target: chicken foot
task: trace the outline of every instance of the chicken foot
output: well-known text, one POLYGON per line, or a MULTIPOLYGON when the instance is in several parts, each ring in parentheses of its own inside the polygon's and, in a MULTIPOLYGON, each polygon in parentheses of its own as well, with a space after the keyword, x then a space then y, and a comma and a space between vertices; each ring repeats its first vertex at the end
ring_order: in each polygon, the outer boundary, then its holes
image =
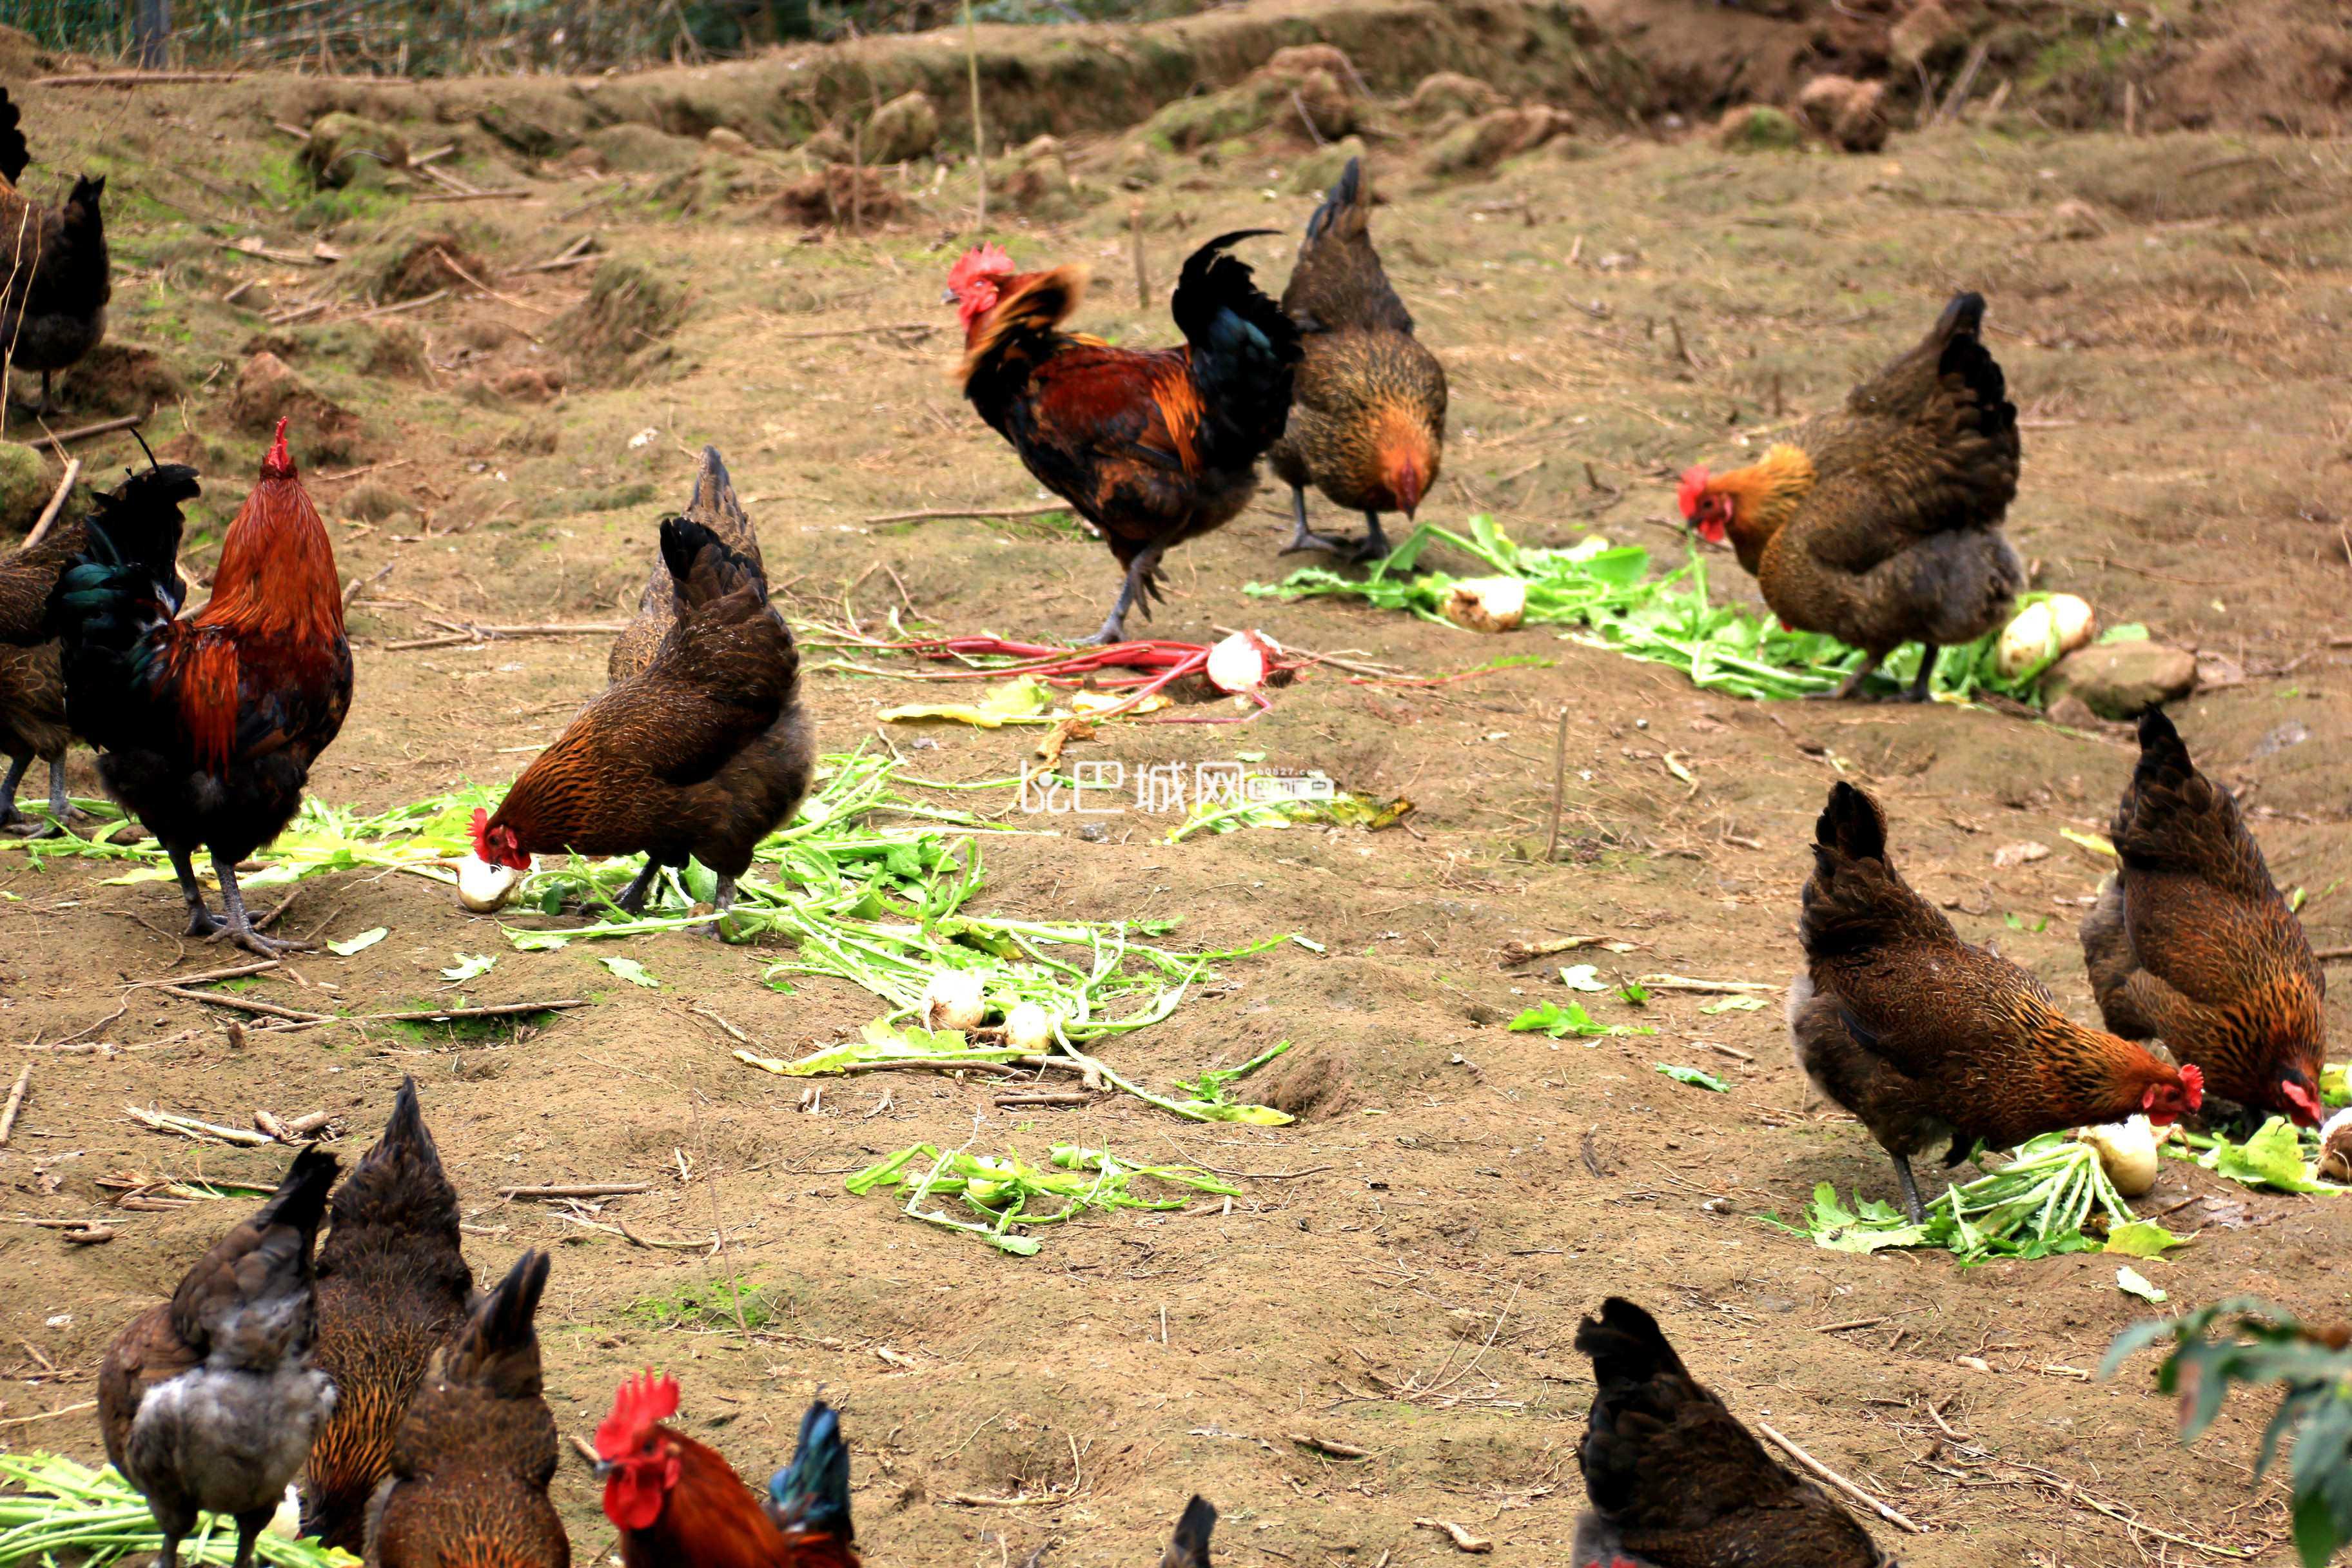
POLYGON ((1160 546, 1151 546, 1139 554, 1129 566, 1123 586, 1108 617, 1096 634, 1078 640, 1077 646, 1103 646, 1124 641, 1124 620, 1130 608, 1139 607, 1147 619, 1150 618, 1154 598, 1164 599, 1157 580, 1157 568, 1165 550, 1160 546))
POLYGON ((723 918, 735 903, 737 892, 735 877, 721 874, 717 877, 713 903, 714 911, 721 918, 713 920, 707 929, 712 937, 723 942, 727 940, 724 931, 725 921, 723 918))
POLYGON ((1295 532, 1281 552, 1285 554, 1312 550, 1324 551, 1359 562, 1379 559, 1387 555, 1391 548, 1377 512, 1367 510, 1368 532, 1362 541, 1355 541, 1316 532, 1308 526, 1306 494, 1302 487, 1294 487, 1295 532))
POLYGON ((168 850, 189 914, 189 921, 184 935, 196 938, 211 938, 221 930, 221 922, 207 910, 202 888, 195 876, 189 851, 173 847, 168 850))
POLYGON ((1892 1158, 1898 1180, 1907 1217, 1913 1225, 1924 1225, 1926 1221, 1925 1209, 1908 1158, 1901 1154, 1893 1154, 1892 1158))
POLYGON ((237 946, 263 958, 275 958, 292 951, 310 951, 315 944, 297 940, 268 937, 255 927, 246 909, 236 877, 235 863, 216 852, 213 856, 214 866, 223 891, 226 918, 224 933, 237 946))
POLYGON ((649 857, 642 869, 614 900, 615 905, 625 912, 632 916, 640 914, 661 867, 649 857))
MULTIPOLYGON (((49 788, 47 802, 51 821, 26 831, 24 837, 35 840, 61 837, 65 832, 64 825, 77 816, 67 792, 65 763, 61 757, 48 763, 49 788)), ((10 828, 26 819, 15 807, 16 788, 30 760, 26 758, 15 763, 5 784, 0 784, 0 828, 10 828)))
MULTIPOLYGON (((1929 688, 1939 649, 1937 644, 1924 643, 1919 672, 1909 686, 1900 692, 1887 697, 1863 700, 1917 703, 1929 700, 1929 688)), ((1862 698, 1863 682, 1878 670, 1884 655, 1872 654, 1832 692, 1808 694, 1810 698, 1834 700, 1850 700, 1862 698)))

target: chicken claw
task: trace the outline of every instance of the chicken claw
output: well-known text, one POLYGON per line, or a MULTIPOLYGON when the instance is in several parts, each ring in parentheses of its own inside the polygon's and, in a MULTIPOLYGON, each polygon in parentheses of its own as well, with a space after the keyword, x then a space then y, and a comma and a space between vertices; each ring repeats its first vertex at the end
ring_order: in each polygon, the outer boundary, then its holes
POLYGON ((314 951, 315 943, 289 938, 272 938, 262 933, 252 921, 247 910, 236 879, 235 863, 215 852, 213 859, 223 893, 226 918, 225 927, 215 934, 224 934, 237 946, 262 958, 277 958, 289 952, 314 951))

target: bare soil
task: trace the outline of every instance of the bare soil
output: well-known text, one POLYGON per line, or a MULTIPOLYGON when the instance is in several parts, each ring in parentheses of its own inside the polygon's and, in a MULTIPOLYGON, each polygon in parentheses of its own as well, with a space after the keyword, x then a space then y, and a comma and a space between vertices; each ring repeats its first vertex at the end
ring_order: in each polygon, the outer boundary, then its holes
MULTIPOLYGON (((14 1216, 107 1212, 96 1178, 124 1171, 271 1180, 272 1152, 193 1147, 141 1130, 122 1109, 147 1105, 241 1124, 256 1110, 334 1110, 365 1147, 404 1073, 416 1078, 467 1214, 478 1276, 493 1279, 526 1246, 557 1254, 543 1323, 552 1402, 566 1431, 585 1435, 624 1372, 669 1367, 686 1387, 686 1426, 759 1478, 788 1455, 797 1415, 816 1392, 846 1406, 861 1540, 875 1563, 1150 1562, 1186 1495, 1224 1510, 1223 1558, 1240 1564, 1434 1564, 1458 1554, 1433 1519, 1495 1542, 1497 1563, 1559 1562, 1582 1499, 1574 1450, 1591 1393, 1578 1315, 1621 1291, 1657 1309, 1700 1376, 1930 1532, 1885 1541, 1916 1568, 2194 1560, 2189 1541, 2290 1558, 2279 1488, 2247 1477, 2265 1409, 2242 1405, 2193 1455, 2137 1363, 2116 1382, 2088 1379, 2119 1329, 2144 1313, 2098 1256, 1959 1269, 1934 1256, 1858 1258, 1817 1249, 1757 1216, 1793 1217, 1819 1182, 1890 1197, 1892 1183, 1866 1132, 1811 1100, 1776 1010, 1706 1014, 1709 996, 1660 990, 1641 1011, 1591 999, 1656 1037, 1554 1043, 1503 1025, 1546 996, 1565 1000, 1554 960, 1508 967, 1504 947, 1563 935, 1633 943, 1625 973, 1785 982, 1811 820, 1833 779, 1867 783, 1887 800, 1904 866, 1971 936, 2042 973, 2077 1016, 2093 1016, 2074 929, 2103 871, 2060 833, 2103 829, 2134 751, 2124 732, 2063 730, 1981 710, 1768 706, 1528 628, 1498 639, 1332 603, 1245 597, 1294 563, 1286 496, 1173 556, 1171 602, 1140 629, 1202 640, 1252 624, 1293 646, 1357 652, 1436 677, 1506 654, 1549 662, 1426 687, 1361 685, 1318 672, 1243 727, 1121 723, 1069 759, 1129 766, 1260 752, 1368 795, 1410 796, 1406 828, 1374 834, 1293 828, 1167 844, 1173 818, 1129 813, 1088 842, 1065 825, 988 845, 992 910, 1070 917, 1181 916, 1185 940, 1221 945, 1299 931, 1324 943, 1225 964, 1173 1019, 1108 1048, 1155 1083, 1297 1043, 1255 1087, 1300 1121, 1279 1130, 1182 1124, 1123 1097, 1072 1111, 998 1112, 989 1085, 908 1074, 824 1081, 822 1096, 738 1064, 722 1017, 768 1055, 854 1032, 874 999, 845 983, 761 981, 776 952, 730 949, 683 935, 630 942, 658 991, 617 984, 586 949, 513 953, 490 921, 463 916, 442 889, 406 876, 342 875, 307 883, 289 930, 341 938, 378 924, 391 936, 349 960, 320 954, 260 976, 245 995, 298 1007, 394 1008, 444 993, 439 970, 467 952, 498 955, 481 1002, 588 996, 594 1005, 505 1031, 247 1030, 217 1010, 125 984, 236 961, 175 936, 170 885, 0 847, 0 1037, 36 1065, 1 1166, 14 1216), (1224 1205, 1087 1219, 1013 1260, 853 1197, 840 1178, 918 1141, 1040 1151, 1051 1140, 1238 1172, 1244 1195, 1224 1205), (725 1256, 633 1247, 619 1236, 500 1200, 511 1184, 646 1181, 600 1217, 670 1240, 725 1226, 725 1256), (739 1277, 756 1291, 754 1332, 692 1301, 739 1277), (1545 861, 1556 725, 1566 748, 1560 858, 1545 861), (1668 1081, 1659 1061, 1700 1066, 1731 1081, 1718 1096, 1668 1081), (1367 1451, 1350 1463, 1295 1440, 1317 1436, 1367 1451)), ((2341 147, 2252 133, 2057 133, 2020 117, 1898 136, 1883 155, 1729 157, 1703 141, 1559 141, 1468 184, 1421 178, 1411 142, 1376 145, 1378 234, 1398 285, 1453 377, 1446 472, 1425 516, 1491 510, 1517 539, 1565 544, 1591 531, 1679 552, 1671 476, 1842 395, 1949 294, 1981 288, 2022 417, 2027 467, 2010 529, 2043 585, 2198 650, 2213 682, 2179 717, 2200 761, 2248 801, 2273 868, 2324 947, 2352 941, 2352 178, 2341 147)), ((385 573, 359 596, 357 697, 312 783, 338 803, 376 808, 502 778, 603 683, 606 639, 595 635, 395 649, 439 623, 615 623, 642 584, 659 511, 680 504, 706 442, 726 455, 794 616, 1072 635, 1093 626, 1115 584, 1100 547, 1015 522, 864 521, 920 508, 1032 505, 1038 496, 950 383, 953 326, 939 290, 971 225, 970 170, 888 177, 905 215, 863 237, 774 216, 771 174, 577 174, 467 150, 447 166, 523 194, 430 207, 378 194, 312 198, 246 87, 27 94, 43 172, 106 168, 120 261, 113 331, 180 389, 153 423, 205 466, 191 569, 202 576, 263 442, 233 395, 251 349, 266 346, 358 421, 348 456, 310 471, 347 578, 385 573), (273 326, 229 290, 258 279, 280 307, 335 271, 239 256, 236 237, 389 268, 425 225, 496 270, 403 314, 273 326), (640 349, 574 361, 591 269, 524 271, 583 235, 683 294, 640 349)), ((99 1357, 121 1323, 177 1277, 241 1205, 110 1214, 112 1245, 77 1250, 37 1227, 0 1228, 1 1441, 99 1451, 87 1412, 99 1357)), ((1164 165, 1165 178, 1120 190, 1109 142, 1068 149, 1094 195, 1003 231, 1023 263, 1093 262, 1086 327, 1127 342, 1166 341, 1164 292, 1184 250, 1211 234, 1255 224, 1296 231, 1311 198, 1285 189, 1302 148, 1276 138, 1164 165), (1130 280, 1129 202, 1139 204, 1154 288, 1140 310, 1130 280)), ((2144 1269, 2177 1303, 2252 1289, 2324 1320, 2343 1312, 2341 1200, 2264 1195, 2172 1163, 2147 1204, 2197 1245, 2144 1269)), ((1034 734, 949 726, 891 731, 926 775, 1013 773, 1034 734)), ((934 693, 818 668, 806 683, 823 746, 874 743, 877 709, 934 693)), ((583 1468, 556 1484, 582 1561, 612 1540, 583 1468)), ((120 436, 78 447, 101 476, 136 458, 120 436)), ((1277 288, 1289 242, 1255 242, 1277 288)))

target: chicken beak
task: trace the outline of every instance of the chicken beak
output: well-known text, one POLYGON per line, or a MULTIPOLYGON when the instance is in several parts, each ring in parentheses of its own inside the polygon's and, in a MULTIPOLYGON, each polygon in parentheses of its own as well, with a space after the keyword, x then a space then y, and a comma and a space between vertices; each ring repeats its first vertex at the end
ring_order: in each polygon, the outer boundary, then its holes
POLYGON ((940 299, 941 304, 951 305, 959 303, 959 297, 953 289, 943 289, 940 299))
POLYGON ((600 1484, 609 1481, 617 1470, 618 1467, 614 1462, 599 1459, 592 1463, 592 1475, 600 1484))

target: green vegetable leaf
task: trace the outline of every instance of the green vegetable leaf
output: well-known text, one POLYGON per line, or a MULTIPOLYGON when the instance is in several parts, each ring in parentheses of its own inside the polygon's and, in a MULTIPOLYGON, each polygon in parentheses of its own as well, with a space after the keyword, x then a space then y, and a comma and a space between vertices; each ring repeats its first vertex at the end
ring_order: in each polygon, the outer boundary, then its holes
POLYGON ((1730 1086, 1723 1080, 1701 1069, 1660 1062, 1653 1064, 1655 1070, 1680 1083, 1719 1092, 1729 1092, 1730 1086))
POLYGON ((2161 1304, 2169 1299, 2168 1292, 2153 1285, 2135 1269, 2126 1265, 2119 1267, 2116 1271, 2116 1285, 2119 1289, 2155 1304, 2161 1304))
POLYGON ((2329 1064, 2323 1068, 2319 1082, 2322 1100, 2327 1106, 2339 1107, 2352 1101, 2352 1068, 2347 1068, 2347 1063, 2329 1064))
POLYGON ((2152 1221, 2135 1221, 2128 1224, 2111 1226, 2104 1252, 2143 1258, 2158 1258, 2172 1247, 2186 1245, 2188 1238, 2178 1236, 2152 1221))
POLYGON ((488 972, 493 968, 496 961, 490 956, 479 954, 470 955, 458 952, 454 954, 457 962, 454 966, 442 968, 440 972, 443 978, 453 983, 461 983, 470 980, 488 972))
POLYGON ((329 942, 326 945, 331 952, 341 956, 351 956, 382 942, 388 934, 387 928, 379 926, 341 942, 329 942))
POLYGON ((659 984, 638 961, 621 956, 596 954, 597 961, 615 976, 642 988, 659 989, 659 984))
POLYGON ((2218 1174, 2251 1186, 2265 1186, 2289 1193, 2316 1193, 2335 1189, 2315 1180, 2304 1157, 2300 1135, 2284 1117, 2273 1117, 2243 1145, 2220 1141, 2198 1163, 2218 1174))
POLYGON ((1593 1019, 1580 1003, 1570 1002, 1564 1007, 1555 1003, 1546 1002, 1524 1011, 1507 1026, 1516 1032, 1542 1031, 1557 1040, 1571 1033, 1590 1037, 1657 1033, 1654 1027, 1601 1024, 1593 1019))

